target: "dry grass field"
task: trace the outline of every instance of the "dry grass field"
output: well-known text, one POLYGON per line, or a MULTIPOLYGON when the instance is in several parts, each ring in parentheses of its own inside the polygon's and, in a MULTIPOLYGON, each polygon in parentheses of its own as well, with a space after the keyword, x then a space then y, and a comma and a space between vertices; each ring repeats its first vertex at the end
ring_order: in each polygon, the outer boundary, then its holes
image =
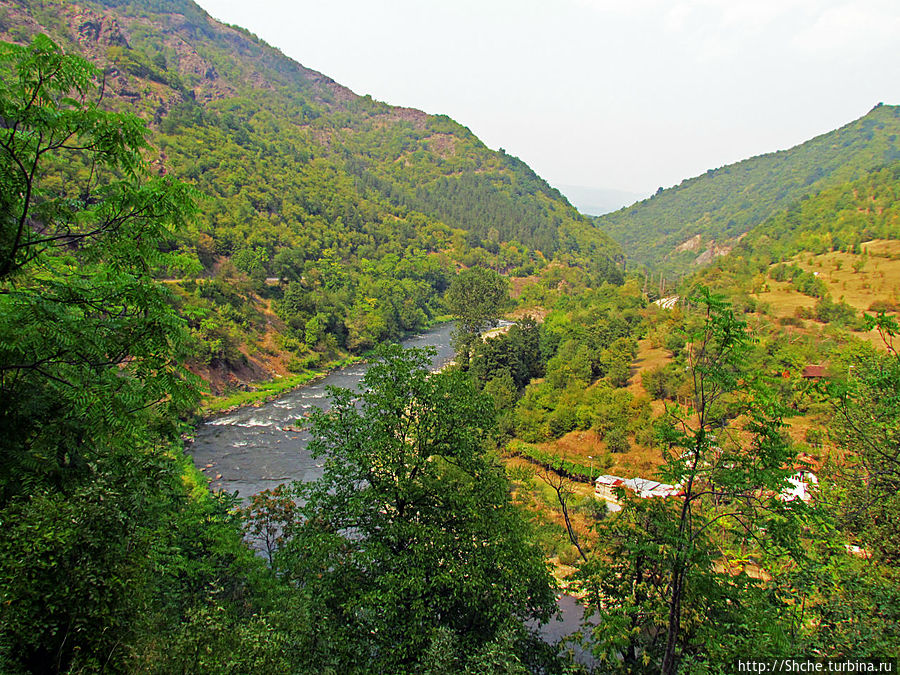
MULTIPOLYGON (((873 303, 886 303, 900 309, 900 240, 874 240, 862 244, 863 254, 853 254, 840 251, 817 255, 811 254, 801 254, 788 262, 817 275, 825 284, 833 301, 845 302, 859 312, 869 312, 873 310, 873 303)), ((753 296, 769 306, 769 313, 776 318, 796 318, 800 308, 811 310, 815 307, 817 300, 798 291, 788 282, 778 282, 768 277, 765 290, 753 296)), ((868 340, 877 347, 884 347, 878 331, 867 333, 856 332, 857 337, 868 340)), ((804 327, 815 322, 802 320, 804 327)))
MULTIPOLYGON (((816 274, 826 285, 834 301, 843 301, 860 311, 869 311, 873 302, 881 300, 900 302, 900 240, 875 240, 862 244, 864 255, 841 252, 831 252, 819 255, 802 254, 787 262, 800 266, 805 270, 816 274)), ((767 279, 768 290, 757 294, 758 299, 769 303, 776 316, 791 316, 797 307, 814 307, 815 299, 798 292, 788 283, 767 279)))

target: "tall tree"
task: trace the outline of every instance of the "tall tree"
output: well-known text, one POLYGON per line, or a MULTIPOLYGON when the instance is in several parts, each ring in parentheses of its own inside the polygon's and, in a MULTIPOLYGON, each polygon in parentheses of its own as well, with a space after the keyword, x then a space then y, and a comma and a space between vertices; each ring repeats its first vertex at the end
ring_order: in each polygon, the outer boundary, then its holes
POLYGON ((603 537, 608 549, 583 568, 583 584, 594 610, 605 606, 611 619, 598 627, 599 645, 629 655, 631 666, 639 670, 652 663, 664 673, 674 673, 681 663, 700 658, 726 661, 739 655, 739 646, 754 645, 760 654, 778 647, 785 640, 782 619, 791 611, 788 603, 763 601, 765 592, 777 593, 749 575, 745 560, 751 553, 762 563, 803 557, 799 544, 807 509, 801 501, 783 501, 782 496, 795 469, 796 452, 784 436, 781 406, 768 394, 764 384, 744 367, 749 343, 746 327, 720 299, 703 290, 698 300, 706 315, 689 348, 689 370, 693 385, 694 403, 688 409, 668 408, 668 421, 661 427, 661 438, 667 448, 660 479, 677 487, 677 496, 648 500, 627 496, 623 513, 604 522, 603 537), (716 629, 728 633, 728 638, 710 643, 709 622, 719 622, 716 629), (760 606, 768 610, 764 621, 747 621, 760 606))
POLYGON ((93 452, 86 438, 124 439, 142 428, 139 420, 177 419, 177 408, 190 403, 194 392, 177 357, 185 348, 185 328, 170 306, 168 290, 153 280, 153 271, 178 262, 161 252, 161 245, 193 210, 192 190, 174 180, 148 176, 143 123, 132 115, 105 112, 98 107, 98 71, 82 59, 67 55, 42 35, 29 46, 3 45, 0 55, 5 72, 0 90, 0 329, 0 504, 24 488, 22 475, 60 487, 68 473, 86 470, 93 452))
POLYGON ((0 671, 59 672, 72 668, 97 669, 120 662, 146 607, 164 515, 187 507, 175 463, 164 454, 181 412, 194 402, 194 388, 178 360, 185 350, 185 330, 170 304, 168 292, 153 280, 153 271, 175 262, 161 252, 161 245, 192 211, 192 190, 169 179, 148 176, 143 125, 135 116, 105 112, 98 107, 100 73, 84 60, 67 55, 41 35, 28 46, 0 45, 0 378, 0 518, 7 532, 0 552, 0 671))
POLYGON ((834 656, 897 656, 900 643, 900 398, 900 353, 897 342, 900 332, 896 319, 883 315, 866 317, 870 328, 877 327, 882 335, 885 351, 867 350, 856 354, 848 368, 851 378, 833 380, 827 389, 834 413, 829 433, 842 449, 842 457, 828 468, 825 500, 834 525, 831 548, 822 547, 824 572, 815 578, 816 602, 810 611, 816 628, 809 637, 811 650, 834 656))
MULTIPOLYGON (((508 485, 501 469, 483 454, 485 431, 491 426, 491 400, 476 391, 464 374, 458 372, 428 373, 429 353, 395 346, 383 349, 363 380, 364 392, 357 397, 347 390, 333 390, 331 411, 313 415, 311 449, 324 459, 324 475, 318 482, 297 488, 305 503, 300 524, 292 530, 275 560, 285 574, 316 601, 312 625, 317 626, 317 645, 346 646, 316 657, 340 671, 349 668, 415 673, 425 669, 437 650, 461 669, 474 654, 482 653, 487 645, 520 644, 525 637, 524 620, 547 620, 554 606, 548 570, 538 549, 528 541, 525 524, 510 502, 508 485)), ((518 663, 524 656, 520 648, 512 648, 507 657, 518 663)))
POLYGON ((508 281, 495 271, 481 267, 473 267, 459 273, 451 283, 446 296, 447 305, 459 323, 454 338, 456 345, 457 357, 462 367, 467 368, 470 354, 476 339, 485 328, 496 324, 509 301, 508 281))

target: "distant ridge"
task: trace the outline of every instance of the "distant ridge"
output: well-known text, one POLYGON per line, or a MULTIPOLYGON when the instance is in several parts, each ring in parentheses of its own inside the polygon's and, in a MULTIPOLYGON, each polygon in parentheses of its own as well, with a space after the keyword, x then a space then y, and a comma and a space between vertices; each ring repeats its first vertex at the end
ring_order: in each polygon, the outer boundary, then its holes
POLYGON ((559 190, 568 198, 569 202, 585 215, 597 216, 612 212, 632 204, 645 197, 646 193, 638 193, 622 190, 570 185, 558 185, 559 190))
MULTIPOLYGON (((67 51, 79 53, 105 69, 107 103, 135 112, 150 121, 153 145, 162 149, 160 164, 220 200, 237 197, 245 206, 238 233, 216 248, 228 254, 251 236, 246 223, 259 219, 268 227, 291 229, 308 220, 331 231, 366 229, 366 224, 393 224, 416 213, 470 236, 470 247, 513 241, 550 259, 583 248, 583 262, 591 262, 602 249, 616 257, 618 247, 527 165, 506 153, 491 151, 466 128, 447 117, 389 105, 356 94, 323 74, 304 67, 241 28, 217 22, 191 0, 25 0, 5 5, 0 39, 22 43, 40 31, 48 34, 67 51), (244 156, 241 168, 230 161, 237 152, 244 156)), ((217 208, 204 205, 205 233, 218 240, 232 224, 220 211, 235 209, 220 202, 217 208)), ((266 236, 269 260, 294 241, 279 234, 266 236)), ((354 254, 355 246, 342 246, 343 254, 354 254)), ((334 247, 331 242, 311 249, 334 247)))

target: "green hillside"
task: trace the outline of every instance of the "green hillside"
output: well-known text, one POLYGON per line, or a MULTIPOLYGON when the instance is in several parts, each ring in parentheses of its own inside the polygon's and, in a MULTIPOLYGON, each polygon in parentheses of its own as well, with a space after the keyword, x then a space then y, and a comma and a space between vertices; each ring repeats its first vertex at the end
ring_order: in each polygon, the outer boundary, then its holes
MULTIPOLYGON (((149 123, 154 167, 196 187, 203 193, 199 213, 167 245, 181 254, 179 266, 168 271, 174 289, 197 342, 199 366, 236 368, 250 360, 271 371, 258 350, 276 353, 290 371, 420 329, 444 312, 441 296, 458 268, 481 264, 510 275, 532 275, 552 261, 585 269, 594 280, 621 282, 621 249, 518 158, 488 149, 468 129, 446 117, 388 105, 357 95, 321 74, 302 67, 242 29, 217 23, 193 2, 106 1, 48 2, 0 2, 0 39, 22 44, 45 32, 67 52, 81 54, 104 69, 103 106, 136 113, 149 123)), ((63 176, 78 171, 72 167, 58 167, 63 176)))
POLYGON ((751 252, 758 257, 766 257, 772 262, 800 252, 821 253, 833 250, 859 250, 861 243, 873 239, 892 239, 900 237, 900 162, 868 173, 859 179, 829 188, 814 196, 802 199, 787 209, 778 213, 750 232, 741 242, 735 252, 751 252))
POLYGON ((879 105, 861 119, 788 150, 763 155, 709 171, 625 209, 594 219, 597 224, 622 244, 628 257, 636 263, 673 272, 682 272, 727 251, 737 238, 802 197, 858 178, 868 171, 888 164, 900 158, 900 107, 879 105))
POLYGON ((699 274, 699 278, 722 289, 742 287, 746 284, 731 276, 746 277, 764 270, 773 263, 785 262, 799 255, 820 255, 831 252, 862 253, 864 241, 900 239, 900 162, 889 166, 869 172, 860 178, 828 188, 816 195, 803 198, 775 214, 746 234, 728 255, 721 257, 699 274))

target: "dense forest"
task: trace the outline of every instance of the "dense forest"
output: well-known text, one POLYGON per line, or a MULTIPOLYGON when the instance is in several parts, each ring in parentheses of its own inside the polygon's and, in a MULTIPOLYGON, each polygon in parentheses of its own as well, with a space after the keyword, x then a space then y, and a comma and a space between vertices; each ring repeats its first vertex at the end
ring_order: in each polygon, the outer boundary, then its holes
POLYGON ((441 297, 458 268, 481 264, 515 276, 530 276, 552 263, 579 266, 600 280, 621 281, 620 248, 519 159, 487 148, 469 130, 449 118, 391 106, 355 94, 318 73, 305 69, 243 30, 218 24, 193 2, 58 2, 0 3, 0 36, 20 44, 44 32, 66 49, 83 55, 103 69, 103 109, 134 111, 148 123, 153 165, 200 190, 197 213, 169 236, 167 246, 178 253, 161 273, 172 279, 195 344, 194 370, 208 378, 216 368, 239 373, 250 362, 250 378, 299 373, 346 354, 364 352, 383 340, 421 329, 446 312, 441 297))
POLYGON ((731 165, 709 170, 704 174, 684 181, 630 207, 596 218, 595 222, 622 244, 629 258, 642 265, 671 274, 690 272, 694 265, 729 250, 739 238, 779 211, 806 196, 863 177, 867 172, 895 162, 900 158, 900 107, 878 105, 865 116, 841 128, 819 136, 793 148, 748 159, 731 165))

